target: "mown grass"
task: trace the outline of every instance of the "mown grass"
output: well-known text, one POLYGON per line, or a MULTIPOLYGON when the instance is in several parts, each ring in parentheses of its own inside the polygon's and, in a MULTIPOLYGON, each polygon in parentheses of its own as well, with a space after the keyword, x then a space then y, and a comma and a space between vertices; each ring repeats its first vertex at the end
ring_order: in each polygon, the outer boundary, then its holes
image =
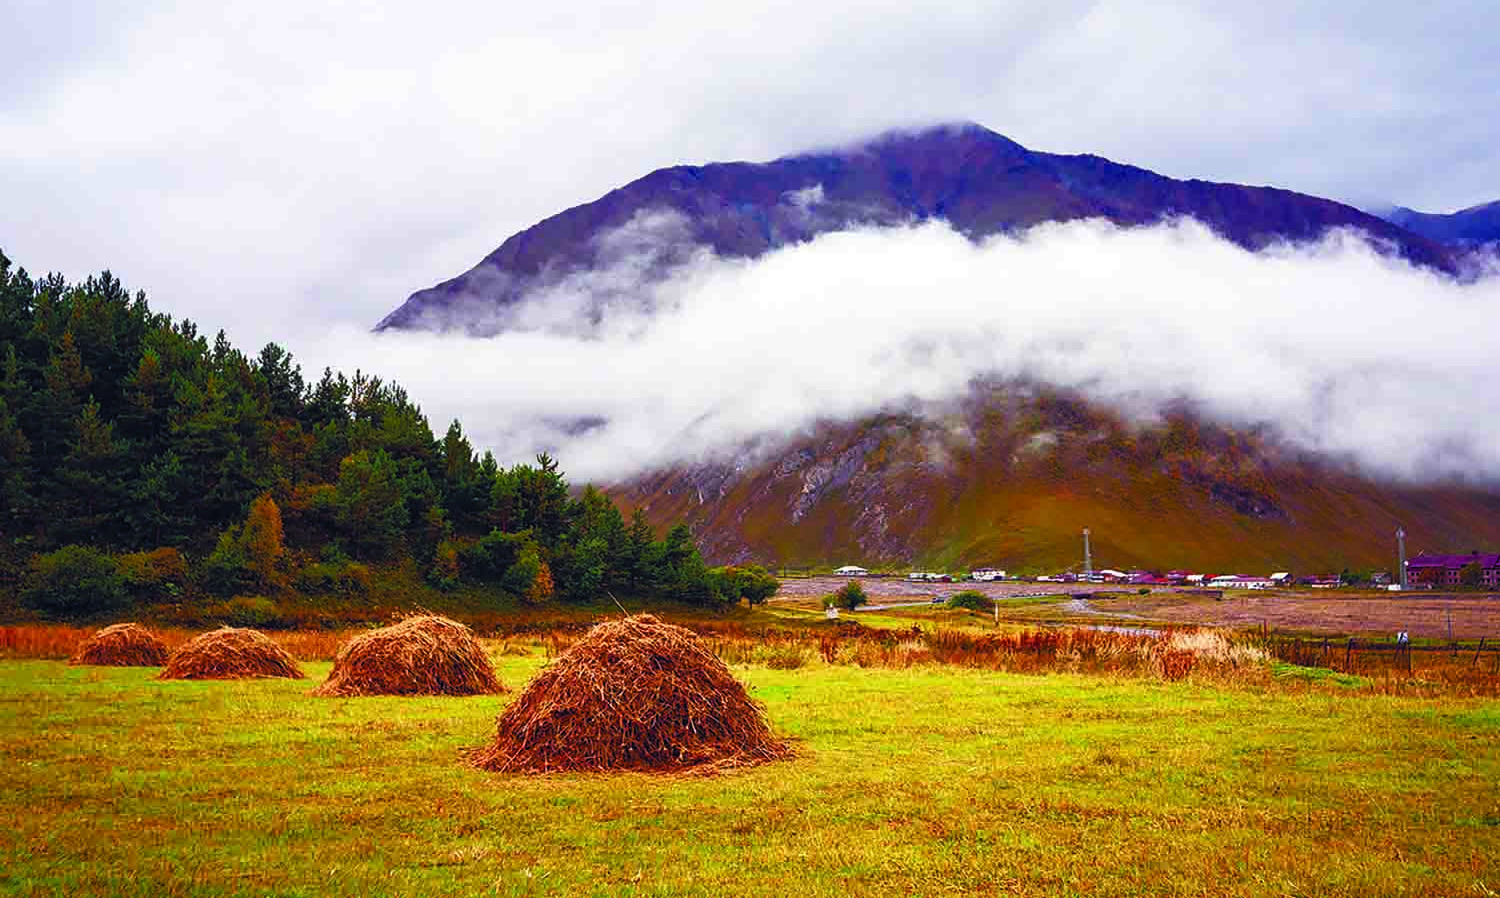
MULTIPOLYGON (((461 755, 490 736, 494 716, 514 695, 466 699, 314 699, 308 682, 163 683, 149 670, 71 668, 48 660, 0 662, 0 789, 8 823, 0 832, 0 889, 15 894, 778 894, 1002 894, 1483 895, 1500 890, 1500 703, 1355 694, 1313 683, 1286 692, 1082 675, 1025 676, 929 665, 896 671, 820 665, 786 671, 737 666, 779 731, 798 740, 801 755, 792 761, 710 778, 627 776, 504 777, 469 769, 461 755)), ((543 661, 537 653, 496 657, 503 680, 520 687, 543 661)), ((315 683, 328 665, 310 663, 315 683)))

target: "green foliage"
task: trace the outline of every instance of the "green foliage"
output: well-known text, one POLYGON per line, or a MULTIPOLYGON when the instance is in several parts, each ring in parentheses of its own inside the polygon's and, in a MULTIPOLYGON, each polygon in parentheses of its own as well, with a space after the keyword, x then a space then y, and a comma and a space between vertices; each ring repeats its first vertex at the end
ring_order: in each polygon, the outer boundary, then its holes
POLYGON ((993 610, 994 602, 982 592, 975 590, 963 590, 949 597, 946 604, 949 608, 962 609, 979 612, 989 612, 993 610))
POLYGON ((861 585, 857 581, 851 580, 836 592, 824 597, 824 607, 835 607, 845 610, 852 611, 863 605, 867 604, 868 598, 861 585))
POLYGON ((279 608, 272 599, 261 596, 235 596, 214 610, 226 625, 241 627, 263 628, 276 624, 280 618, 279 608))
MULTIPOLYGON (((350 376, 327 369, 311 383, 287 351, 273 342, 249 357, 219 333, 209 338, 194 324, 151 311, 143 295, 130 293, 108 272, 74 285, 57 276, 34 281, 0 252, 0 528, 15 546, 46 552, 74 542, 133 559, 126 581, 129 592, 146 599, 206 591, 225 596, 284 588, 289 558, 314 556, 330 546, 368 563, 416 566, 441 588, 455 588, 463 578, 532 596, 592 600, 611 590, 641 596, 661 594, 713 607, 725 600, 684 528, 660 541, 638 512, 629 524, 610 498, 589 486, 574 497, 556 459, 546 455, 503 469, 489 453, 478 454, 456 420, 439 441, 424 414, 401 387, 360 371, 350 376), (136 556, 164 548, 198 559, 190 582, 185 567, 168 574, 136 556)), ((317 592, 358 592, 366 582, 342 557, 296 571, 292 585, 317 592)))
POLYGON ((778 591, 780 586, 779 580, 758 565, 715 568, 710 572, 716 581, 718 593, 727 601, 733 603, 743 599, 752 606, 764 603, 778 591))
POLYGON ((296 588, 304 593, 317 594, 361 595, 368 592, 373 582, 372 573, 366 565, 346 559, 331 561, 322 561, 306 565, 297 571, 292 580, 296 588))
POLYGON ((132 596, 147 601, 179 596, 189 583, 189 570, 185 559, 176 548, 164 547, 148 552, 129 553, 117 558, 118 567, 132 596))
POLYGON ((202 587, 216 594, 227 595, 253 585, 253 576, 242 528, 235 524, 221 533, 213 551, 198 567, 197 580, 202 587))
POLYGON ((20 597, 28 606, 45 613, 64 616, 103 613, 120 609, 128 603, 127 582, 114 558, 92 547, 70 545, 34 558, 20 597))

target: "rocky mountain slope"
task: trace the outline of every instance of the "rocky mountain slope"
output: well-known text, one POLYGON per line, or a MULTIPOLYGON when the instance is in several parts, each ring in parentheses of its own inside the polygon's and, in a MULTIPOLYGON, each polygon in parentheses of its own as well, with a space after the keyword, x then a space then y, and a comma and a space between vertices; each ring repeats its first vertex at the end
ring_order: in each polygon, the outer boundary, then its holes
POLYGON ((625 505, 642 507, 653 521, 688 520, 696 527, 706 554, 719 563, 998 566, 1014 570, 1059 570, 1081 562, 1080 530, 1091 527, 1097 566, 1335 572, 1345 567, 1394 568, 1394 529, 1405 525, 1413 552, 1500 545, 1500 490, 1460 485, 1417 486, 1386 483, 1288 449, 1268 433, 1236 431, 1203 423, 1184 409, 1148 426, 1130 425, 1108 411, 1044 389, 984 388, 945 410, 887 414, 856 422, 832 424, 774 448, 644 476, 610 489, 625 505))
MULTIPOLYGON (((1255 249, 1273 242, 1313 240, 1332 227, 1356 227, 1385 242, 1410 261, 1450 273, 1459 270, 1454 249, 1347 205, 1286 190, 1171 178, 1095 156, 1038 153, 974 123, 887 134, 854 148, 790 156, 765 163, 740 162, 663 168, 580 207, 568 209, 514 235, 468 272, 415 294, 378 324, 378 329, 435 329, 490 334, 523 326, 510 313, 522 300, 581 272, 596 272, 626 260, 662 274, 706 248, 721 257, 753 257, 833 230, 941 218, 970 238, 1018 231, 1042 222, 1101 217, 1125 225, 1147 224, 1171 216, 1193 216, 1235 243, 1255 249)), ((607 282, 582 285, 600 304, 613 299, 607 282)))

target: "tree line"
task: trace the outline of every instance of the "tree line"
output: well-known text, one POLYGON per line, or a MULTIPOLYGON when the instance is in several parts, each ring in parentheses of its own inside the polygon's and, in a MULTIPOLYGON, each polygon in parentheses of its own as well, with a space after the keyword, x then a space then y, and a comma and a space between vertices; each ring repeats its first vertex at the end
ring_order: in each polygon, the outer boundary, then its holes
POLYGON ((591 486, 572 491, 556 460, 546 455, 508 467, 475 449, 456 420, 440 438, 402 387, 358 370, 351 376, 328 369, 309 381, 288 351, 272 342, 251 357, 230 344, 222 330, 210 341, 193 322, 151 310, 143 293, 130 294, 109 271, 73 284, 56 274, 35 280, 0 252, 0 529, 0 574, 30 603, 45 610, 79 614, 164 594, 187 597, 287 590, 358 593, 369 588, 371 568, 415 563, 436 589, 478 584, 525 601, 587 600, 611 591, 716 606, 746 598, 758 602, 774 591, 774 579, 754 568, 708 569, 686 525, 678 524, 659 538, 638 508, 628 520, 610 498, 591 486))

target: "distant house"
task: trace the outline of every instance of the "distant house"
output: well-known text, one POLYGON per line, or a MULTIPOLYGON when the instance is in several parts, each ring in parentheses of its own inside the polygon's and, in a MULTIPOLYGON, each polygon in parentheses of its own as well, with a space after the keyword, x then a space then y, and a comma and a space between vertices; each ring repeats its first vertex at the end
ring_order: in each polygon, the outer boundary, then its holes
POLYGON ((1270 579, 1276 586, 1281 587, 1289 586, 1293 584, 1293 578, 1291 572, 1276 572, 1271 574, 1270 579))
POLYGON ((834 574, 838 576, 860 577, 869 575, 869 571, 863 567, 852 565, 846 565, 835 570, 834 574))
POLYGON ((1125 572, 1113 569, 1103 569, 1096 572, 1096 576, 1099 578, 1097 582, 1116 583, 1126 581, 1130 576, 1125 572))
POLYGON ((1216 576, 1206 584, 1212 588, 1259 589, 1269 588, 1277 584, 1271 578, 1236 574, 1216 576))
POLYGON ((1341 578, 1337 575, 1320 575, 1306 576, 1296 579, 1298 585, 1316 589, 1333 589, 1341 586, 1341 578))
POLYGON ((1408 583, 1415 587, 1458 587, 1463 585, 1463 568, 1477 563, 1479 570, 1479 586, 1489 589, 1500 588, 1500 553, 1473 553, 1462 555, 1446 555, 1422 553, 1407 561, 1408 583))
POLYGON ((978 568, 970 572, 970 579, 977 582, 987 582, 999 580, 1003 580, 1007 573, 1003 570, 988 568, 978 568))

